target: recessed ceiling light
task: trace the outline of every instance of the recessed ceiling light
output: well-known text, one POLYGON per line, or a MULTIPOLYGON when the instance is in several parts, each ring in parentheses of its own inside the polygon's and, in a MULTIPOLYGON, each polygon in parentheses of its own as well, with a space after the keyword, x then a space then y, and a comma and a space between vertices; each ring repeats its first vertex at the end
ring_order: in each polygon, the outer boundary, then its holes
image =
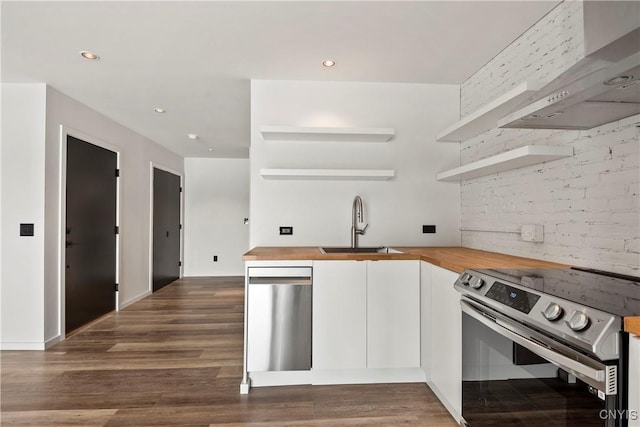
POLYGON ((604 82, 604 84, 610 86, 622 84, 630 81, 634 77, 631 75, 622 75, 615 77, 608 80, 604 82))
POLYGON ((153 110, 154 112, 159 113, 165 113, 166 111, 167 110, 161 107, 155 107, 153 110))
POLYGON ((334 60, 327 59, 329 60, 324 60, 322 63, 323 66, 328 67, 332 67, 336 64, 334 60))
POLYGON ((88 51, 81 51, 80 54, 83 57, 90 60, 99 60, 100 58, 98 55, 92 52, 88 51))
POLYGON ((198 135, 196 134, 190 133, 186 135, 189 137, 187 138, 194 140, 198 139, 198 135))
POLYGON ((209 152, 213 152, 215 150, 213 148, 209 148, 208 150, 209 152))

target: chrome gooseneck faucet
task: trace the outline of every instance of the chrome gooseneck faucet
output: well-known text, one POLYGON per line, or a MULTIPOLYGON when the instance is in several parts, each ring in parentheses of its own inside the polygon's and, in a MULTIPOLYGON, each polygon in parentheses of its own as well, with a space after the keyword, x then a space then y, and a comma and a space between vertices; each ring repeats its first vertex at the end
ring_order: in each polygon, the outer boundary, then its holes
POLYGON ((358 195, 354 199, 352 207, 352 216, 351 239, 351 248, 358 248, 358 235, 364 235, 368 225, 366 223, 363 229, 359 229, 358 226, 359 223, 364 223, 364 210, 362 200, 358 195))

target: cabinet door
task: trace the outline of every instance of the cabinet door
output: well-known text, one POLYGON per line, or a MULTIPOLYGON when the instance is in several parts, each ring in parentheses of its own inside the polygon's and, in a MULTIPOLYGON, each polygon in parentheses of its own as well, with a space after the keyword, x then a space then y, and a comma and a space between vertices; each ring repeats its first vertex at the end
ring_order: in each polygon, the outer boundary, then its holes
POLYGON ((314 369, 343 369, 366 368, 366 261, 316 261, 313 265, 313 314, 312 365, 314 369))
POLYGON ((430 378, 431 352, 431 284, 432 277, 431 264, 421 260, 420 265, 420 332, 421 336, 420 340, 421 346, 420 352, 421 356, 420 366, 425 373, 426 378, 430 378))
POLYGON ((367 368, 395 368, 420 367, 420 302, 419 293, 420 279, 419 261, 401 260, 395 261, 367 261, 367 368))
POLYGON ((453 285, 458 276, 457 273, 432 265, 431 298, 431 361, 430 378, 435 392, 456 419, 460 418, 461 410, 461 343, 462 335, 460 299, 459 293, 454 289, 453 285))

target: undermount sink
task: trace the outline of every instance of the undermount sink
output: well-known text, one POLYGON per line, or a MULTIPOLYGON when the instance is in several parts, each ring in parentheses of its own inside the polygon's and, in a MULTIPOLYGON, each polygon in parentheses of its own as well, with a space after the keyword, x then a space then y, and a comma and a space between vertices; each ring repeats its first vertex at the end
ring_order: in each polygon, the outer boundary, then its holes
POLYGON ((401 254, 402 252, 392 248, 386 247, 359 247, 355 248, 349 247, 319 247, 321 253, 326 254, 351 254, 355 253, 368 254, 401 254))

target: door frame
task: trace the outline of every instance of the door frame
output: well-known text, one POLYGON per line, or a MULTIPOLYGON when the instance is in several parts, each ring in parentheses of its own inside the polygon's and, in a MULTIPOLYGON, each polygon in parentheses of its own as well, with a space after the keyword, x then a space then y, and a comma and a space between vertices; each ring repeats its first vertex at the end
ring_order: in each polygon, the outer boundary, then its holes
MULTIPOLYGON (((121 152, 119 147, 82 132, 60 124, 59 137, 60 141, 59 166, 60 171, 59 180, 59 197, 58 262, 58 303, 59 317, 58 334, 60 341, 65 339, 66 333, 66 306, 65 302, 66 292, 66 250, 65 246, 66 236, 66 192, 67 170, 67 137, 71 136, 85 142, 115 153, 117 160, 117 168, 121 169, 121 152)), ((119 232, 116 236, 116 263, 115 268, 116 283, 120 284, 121 258, 121 241, 119 232)), ((120 227, 121 203, 122 194, 120 184, 120 178, 116 182, 116 226, 120 227)), ((115 310, 119 311, 120 307, 119 298, 119 291, 115 291, 115 310)))
POLYGON ((153 247, 154 207, 154 168, 162 170, 171 173, 180 177, 180 186, 182 190, 180 193, 180 224, 182 225, 179 238, 180 246, 180 260, 182 264, 179 268, 179 278, 183 278, 184 264, 184 213, 184 173, 177 170, 154 161, 150 161, 149 178, 150 185, 149 190, 150 199, 149 208, 149 246, 148 285, 148 292, 153 293, 153 247))

